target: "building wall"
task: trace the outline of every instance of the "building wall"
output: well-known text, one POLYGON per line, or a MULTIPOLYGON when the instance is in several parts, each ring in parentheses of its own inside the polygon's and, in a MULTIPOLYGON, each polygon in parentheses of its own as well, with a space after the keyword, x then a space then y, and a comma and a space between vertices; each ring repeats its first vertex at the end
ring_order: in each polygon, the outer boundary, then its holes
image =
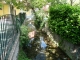
POLYGON ((5 15, 6 14, 10 14, 10 6, 6 4, 4 5, 3 6, 3 14, 5 15))
POLYGON ((2 9, 1 11, 0 9, 0 17, 1 15, 10 14, 10 6, 6 4, 3 4, 2 9))
POLYGON ((16 12, 16 16, 17 15, 20 13, 20 9, 15 8, 16 12))
MULTIPOLYGON (((25 12, 27 16, 30 16, 32 14, 31 10, 32 12, 31 8, 29 11, 24 11, 23 12, 25 12)), ((16 12, 16 16, 17 15, 21 12, 22 12, 22 11, 22 10, 15 8, 16 12)))
POLYGON ((32 12, 31 8, 28 12, 27 10, 26 13, 28 16, 32 14, 31 10, 32 12))
POLYGON ((0 16, 3 15, 3 10, 0 10, 0 16))

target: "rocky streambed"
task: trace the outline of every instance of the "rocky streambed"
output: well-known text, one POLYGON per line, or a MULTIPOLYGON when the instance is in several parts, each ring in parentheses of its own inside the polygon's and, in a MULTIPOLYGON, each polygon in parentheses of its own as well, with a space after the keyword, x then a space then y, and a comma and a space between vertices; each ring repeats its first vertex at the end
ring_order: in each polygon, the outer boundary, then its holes
POLYGON ((56 44, 52 42, 49 38, 45 32, 38 31, 35 36, 35 37, 30 39, 33 41, 30 42, 26 49, 26 52, 27 56, 33 60, 71 60, 60 48, 55 45, 56 44), (40 42, 43 41, 43 43, 40 42), (42 44, 42 45, 41 46, 41 44, 42 44))

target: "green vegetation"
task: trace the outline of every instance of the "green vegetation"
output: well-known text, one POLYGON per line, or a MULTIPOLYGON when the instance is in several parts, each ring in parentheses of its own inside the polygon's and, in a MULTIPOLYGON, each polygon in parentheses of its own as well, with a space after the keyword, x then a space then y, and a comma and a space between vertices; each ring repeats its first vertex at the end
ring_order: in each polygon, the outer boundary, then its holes
POLYGON ((49 27, 51 31, 56 33, 62 37, 62 39, 66 40, 74 44, 80 44, 80 36, 79 38, 80 34, 80 10, 78 6, 72 6, 65 4, 63 5, 62 3, 61 5, 51 6, 50 9, 49 14, 50 12, 50 17, 48 23, 49 23, 49 27))
POLYGON ((26 17, 26 13, 19 13, 20 23, 22 24, 24 21, 26 17))
POLYGON ((44 22, 43 17, 44 19, 44 12, 42 10, 38 10, 40 11, 36 12, 36 21, 35 19, 34 24, 37 30, 41 30, 44 26, 43 20, 44 22), (43 23, 43 24, 42 25, 42 23, 43 23))
POLYGON ((27 26, 23 25, 22 25, 20 29, 21 29, 20 40, 20 46, 23 48, 25 48, 29 42, 28 31, 28 30, 27 26))
POLYGON ((28 30, 27 26, 23 25, 20 27, 21 32, 20 37, 20 47, 19 51, 18 60, 30 60, 27 56, 25 50, 26 47, 29 42, 28 34, 28 30))
POLYGON ((3 3, 0 3, 0 7, 1 9, 3 5, 1 4, 3 3))
POLYGON ((20 49, 18 57, 18 60, 32 60, 28 58, 23 50, 20 49))
POLYGON ((39 29, 42 22, 41 17, 37 17, 35 21, 34 20, 34 24, 37 30, 39 29))

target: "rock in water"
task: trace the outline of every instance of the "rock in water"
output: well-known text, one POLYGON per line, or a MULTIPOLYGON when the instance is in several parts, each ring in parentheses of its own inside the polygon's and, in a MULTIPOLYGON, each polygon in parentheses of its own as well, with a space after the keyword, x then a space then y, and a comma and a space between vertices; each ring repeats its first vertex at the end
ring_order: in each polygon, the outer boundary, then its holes
POLYGON ((39 53, 36 57, 36 59, 34 60, 46 60, 46 57, 44 53, 39 53))

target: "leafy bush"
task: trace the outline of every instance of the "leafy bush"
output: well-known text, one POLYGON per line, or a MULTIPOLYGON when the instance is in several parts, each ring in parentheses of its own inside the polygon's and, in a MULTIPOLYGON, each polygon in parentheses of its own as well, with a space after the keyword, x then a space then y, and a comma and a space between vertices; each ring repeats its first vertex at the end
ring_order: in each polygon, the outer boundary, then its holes
POLYGON ((62 37, 62 39, 64 39, 74 44, 76 44, 80 43, 80 36, 79 38, 80 34, 80 12, 79 7, 72 6, 68 5, 64 4, 66 5, 61 5, 51 6, 50 8, 50 12, 49 10, 50 17, 48 23, 49 23, 49 27, 51 31, 56 33, 62 37))
POLYGON ((18 60, 32 60, 28 58, 25 51, 26 48, 28 43, 29 43, 28 30, 27 26, 23 25, 20 27, 20 33, 21 31, 20 38, 20 50, 19 48, 20 52, 19 50, 18 60))
POLYGON ((19 13, 20 23, 22 24, 24 21, 26 17, 26 13, 19 13))
POLYGON ((35 20, 34 24, 37 30, 40 28, 42 21, 41 17, 37 16, 36 20, 35 20))
POLYGON ((25 52, 21 49, 20 49, 18 57, 18 60, 32 60, 27 57, 25 52))
POLYGON ((27 26, 23 25, 20 27, 21 32, 20 37, 20 44, 22 47, 26 47, 29 42, 28 31, 28 30, 27 26))
POLYGON ((45 22, 44 17, 45 19, 44 15, 44 11, 40 10, 36 12, 36 19, 34 23, 35 26, 37 30, 41 30, 45 25, 46 20, 45 22))

